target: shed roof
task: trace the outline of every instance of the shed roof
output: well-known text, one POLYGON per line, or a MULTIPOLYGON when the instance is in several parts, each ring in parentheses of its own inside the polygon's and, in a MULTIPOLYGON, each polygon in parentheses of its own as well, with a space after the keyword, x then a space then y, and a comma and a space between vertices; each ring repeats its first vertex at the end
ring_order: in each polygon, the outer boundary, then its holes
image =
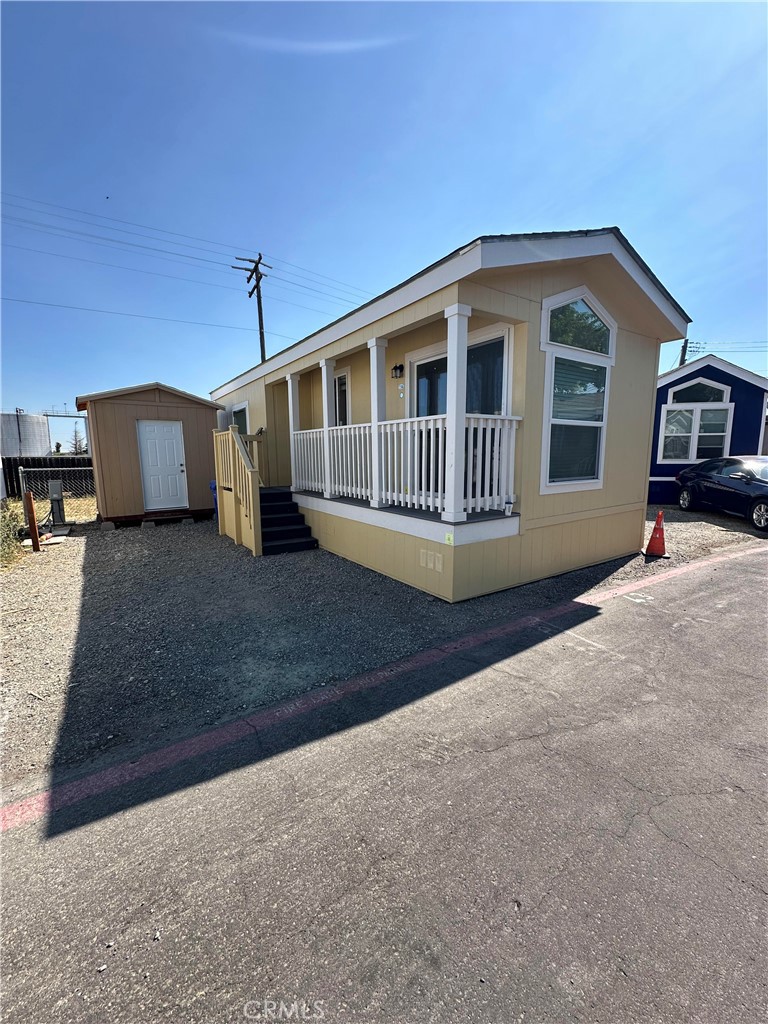
POLYGON ((133 386, 83 395, 76 398, 76 408, 80 411, 84 410, 89 402, 113 398, 147 390, 157 389, 218 410, 224 408, 220 404, 205 398, 180 390, 159 382, 151 382, 133 386))

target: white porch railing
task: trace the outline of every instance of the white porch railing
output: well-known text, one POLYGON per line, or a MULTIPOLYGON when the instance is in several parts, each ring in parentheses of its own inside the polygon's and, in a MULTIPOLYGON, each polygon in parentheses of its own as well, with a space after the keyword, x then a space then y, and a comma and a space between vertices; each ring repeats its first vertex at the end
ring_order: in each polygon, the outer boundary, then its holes
POLYGON ((371 501, 373 496, 372 485, 371 448, 371 424, 356 424, 330 428, 329 433, 330 442, 331 494, 371 501))
POLYGON ((323 428, 294 432, 294 457, 295 461, 293 486, 297 490, 324 491, 325 464, 323 446, 323 437, 324 433, 323 428))
POLYGON ((479 511, 504 510, 506 498, 515 499, 513 483, 516 428, 519 418, 496 416, 466 415, 465 510, 469 513, 479 511))
POLYGON ((378 431, 381 445, 382 485, 381 499, 384 503, 439 512, 443 512, 445 496, 445 415, 379 422, 378 431))
MULTIPOLYGON (((329 428, 330 486, 332 495, 370 501, 376 499, 383 504, 440 513, 445 510, 445 475, 446 415, 381 421, 373 435, 371 423, 329 428), (374 435, 380 447, 381 493, 375 496, 372 484, 372 439, 374 435)), ((514 463, 516 430, 521 417, 466 415, 464 508, 467 513, 505 510, 507 499, 514 502, 514 463)), ((323 429, 294 432, 295 472, 294 487, 299 490, 325 491, 325 466, 323 448, 323 429)))

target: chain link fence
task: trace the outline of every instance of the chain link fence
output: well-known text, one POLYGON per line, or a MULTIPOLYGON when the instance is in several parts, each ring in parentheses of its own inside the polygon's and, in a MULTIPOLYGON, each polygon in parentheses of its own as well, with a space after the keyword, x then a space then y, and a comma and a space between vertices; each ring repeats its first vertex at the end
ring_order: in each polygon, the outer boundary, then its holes
POLYGON ((58 480, 61 484, 64 509, 64 517, 67 523, 87 523, 95 520, 97 516, 97 503, 93 471, 91 467, 57 467, 53 468, 19 468, 19 477, 22 493, 27 489, 32 492, 36 505, 36 515, 39 523, 45 520, 50 512, 50 500, 49 482, 58 480))

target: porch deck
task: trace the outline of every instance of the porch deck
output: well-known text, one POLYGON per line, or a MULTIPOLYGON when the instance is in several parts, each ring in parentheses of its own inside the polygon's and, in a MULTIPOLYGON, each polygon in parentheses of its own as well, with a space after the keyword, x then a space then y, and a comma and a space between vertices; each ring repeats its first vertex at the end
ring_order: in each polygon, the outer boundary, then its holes
MULTIPOLYGON (((441 513, 438 511, 392 504, 379 506, 378 511, 384 513, 434 522, 441 522, 441 513)), ((468 513, 466 522, 475 523, 505 519, 510 517, 500 510, 489 510, 468 513)), ((370 502, 364 499, 339 496, 334 496, 326 500, 334 504, 357 506, 362 509, 370 509, 370 502)), ((284 488, 270 488, 271 491, 283 491, 287 494, 294 494, 313 498, 323 497, 322 491, 305 489, 292 492, 291 488, 284 488)), ((519 513, 511 512, 511 518, 519 518, 519 513)))

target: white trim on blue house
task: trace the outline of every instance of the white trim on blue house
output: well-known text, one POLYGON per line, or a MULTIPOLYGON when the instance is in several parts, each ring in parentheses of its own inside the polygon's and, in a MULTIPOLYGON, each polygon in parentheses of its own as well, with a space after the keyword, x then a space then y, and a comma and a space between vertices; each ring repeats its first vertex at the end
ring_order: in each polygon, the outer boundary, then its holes
POLYGON ((756 454, 762 454, 765 440, 766 424, 768 420, 768 391, 764 397, 764 404, 761 428, 758 444, 758 450, 756 454))
POLYGON ((747 370, 717 356, 709 354, 667 372, 658 377, 657 387, 662 387, 699 369, 709 365, 713 366, 727 373, 753 384, 758 387, 768 391, 768 378, 747 370))
MULTIPOLYGON (((730 397, 731 387, 706 377, 698 377, 691 380, 684 380, 678 385, 669 388, 667 395, 667 404, 683 405, 688 406, 696 403, 686 402, 674 402, 670 401, 672 395, 678 391, 683 390, 696 384, 702 383, 712 387, 722 392, 723 396, 720 402, 724 404, 730 402, 730 397)), ((717 404, 716 399, 711 403, 701 403, 704 404, 717 404)))
POLYGON ((725 457, 730 455, 730 444, 735 404, 728 402, 694 403, 689 402, 676 404, 668 403, 660 406, 659 433, 656 463, 660 465, 692 465, 707 461, 711 458, 725 457), (690 444, 689 457, 685 459, 675 458, 663 458, 663 451, 665 436, 666 417, 669 410, 676 411, 693 411, 693 417, 690 438, 690 444), (700 435, 699 427, 702 410, 721 410, 727 408, 728 414, 725 433, 723 452, 717 456, 708 456, 704 458, 696 458, 695 453, 698 447, 700 435))

